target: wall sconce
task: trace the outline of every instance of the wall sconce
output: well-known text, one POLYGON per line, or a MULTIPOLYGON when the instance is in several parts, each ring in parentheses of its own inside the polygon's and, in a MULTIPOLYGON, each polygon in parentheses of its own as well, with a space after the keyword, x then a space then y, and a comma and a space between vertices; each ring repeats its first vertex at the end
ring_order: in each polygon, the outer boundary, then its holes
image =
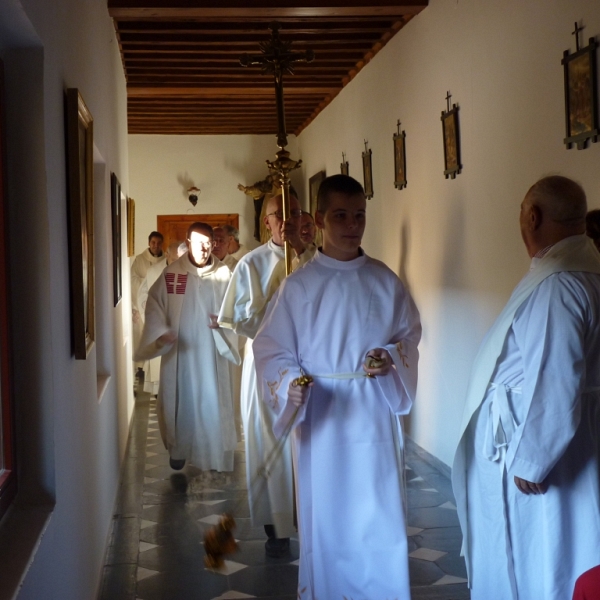
POLYGON ((201 192, 201 191, 198 187, 192 186, 187 190, 189 202, 195 207, 198 201, 198 197, 201 192))

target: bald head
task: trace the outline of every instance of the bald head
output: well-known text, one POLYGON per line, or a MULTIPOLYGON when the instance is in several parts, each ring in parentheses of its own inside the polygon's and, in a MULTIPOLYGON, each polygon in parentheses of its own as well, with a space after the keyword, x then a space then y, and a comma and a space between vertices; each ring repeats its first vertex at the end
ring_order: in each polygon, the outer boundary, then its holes
POLYGON ((587 211, 586 195, 582 187, 574 181, 566 177, 560 176, 550 176, 539 180, 528 191, 522 203, 520 221, 522 236, 529 253, 532 257, 541 250, 567 237, 585 232, 585 219, 587 211))
POLYGON ((540 208, 543 214, 553 222, 565 225, 584 225, 587 209, 586 195, 582 187, 571 179, 561 176, 550 176, 539 180, 529 190, 526 195, 526 201, 540 208))

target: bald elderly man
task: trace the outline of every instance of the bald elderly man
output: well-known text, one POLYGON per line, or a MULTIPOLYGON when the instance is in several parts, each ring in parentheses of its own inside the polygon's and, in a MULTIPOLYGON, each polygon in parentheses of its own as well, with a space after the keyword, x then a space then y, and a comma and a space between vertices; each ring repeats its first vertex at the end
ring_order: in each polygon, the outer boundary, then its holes
POLYGON ((527 275, 522 279, 486 337, 476 357, 468 390, 460 442, 451 475, 463 534, 463 553, 466 559, 472 600, 564 600, 570 598, 578 575, 600 563, 600 255, 585 233, 586 197, 582 187, 566 177, 554 176, 541 179, 529 189, 522 203, 520 217, 521 234, 532 264, 527 275))
POLYGON ((242 257, 236 267, 224 298, 218 320, 220 326, 231 328, 238 334, 249 338, 245 347, 242 377, 241 410, 245 437, 248 489, 251 517, 254 526, 264 525, 268 539, 265 546, 268 556, 280 557, 289 551, 289 536, 295 532, 293 524, 293 492, 291 454, 289 443, 285 446, 281 458, 272 466, 269 478, 265 480, 257 474, 264 466, 265 459, 277 443, 272 431, 273 415, 259 397, 252 346, 252 342, 262 322, 269 301, 285 277, 284 244, 288 239, 296 256, 295 264, 303 264, 314 255, 314 247, 307 250, 299 235, 300 218, 302 213, 297 197, 293 193, 290 200, 291 216, 287 221, 283 221, 282 198, 280 194, 268 200, 265 210, 264 223, 273 236, 269 241, 242 257))

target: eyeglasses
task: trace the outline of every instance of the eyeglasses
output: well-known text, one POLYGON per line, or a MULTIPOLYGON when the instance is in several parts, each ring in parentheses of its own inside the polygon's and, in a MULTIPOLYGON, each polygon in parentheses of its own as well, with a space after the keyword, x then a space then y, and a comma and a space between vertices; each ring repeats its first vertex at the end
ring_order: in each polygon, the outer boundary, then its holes
MULTIPOLYGON (((267 218, 269 216, 275 215, 279 220, 283 220, 283 211, 279 210, 274 212, 266 214, 267 218)), ((296 218, 298 218, 302 216, 302 210, 298 209, 295 209, 290 211, 290 216, 296 218)))
POLYGON ((187 240, 191 245, 199 247, 204 250, 208 249, 212 249, 214 245, 214 242, 207 242, 209 243, 199 240, 191 240, 188 238, 187 240))

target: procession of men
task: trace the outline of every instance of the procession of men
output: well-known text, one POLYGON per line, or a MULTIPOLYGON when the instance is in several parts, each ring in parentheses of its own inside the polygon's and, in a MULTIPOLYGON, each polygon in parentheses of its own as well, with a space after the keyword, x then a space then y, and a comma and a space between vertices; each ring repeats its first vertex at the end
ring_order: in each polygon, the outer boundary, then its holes
MULTIPOLYGON (((278 558, 290 552, 289 537, 300 536, 299 600, 410 598, 402 423, 416 399, 421 326, 419 313, 407 287, 392 270, 361 248, 368 219, 363 185, 347 175, 333 175, 321 182, 315 215, 303 212, 295 190, 290 191, 288 219, 284 219, 284 197, 277 193, 266 200, 263 221, 272 239, 251 251, 239 243, 239 231, 227 224, 214 228, 200 221, 189 226, 181 256, 153 269, 135 302, 144 326, 134 358, 140 362, 162 357, 157 403, 160 431, 174 471, 191 464, 203 470, 231 472, 239 433, 234 414, 241 410, 250 516, 254 527, 264 527, 266 555, 278 558), (292 272, 286 276, 285 244, 292 256, 292 272), (240 386, 236 386, 236 368, 244 355, 240 386), (316 227, 323 243, 314 244, 316 227)), ((472 600, 570 600, 578 578, 600 562, 600 253, 586 233, 587 200, 582 186, 564 176, 540 178, 523 196, 519 225, 531 266, 482 343, 472 370, 452 477, 463 538, 463 548, 472 600)), ((163 251, 154 243, 145 262, 158 262, 163 251)), ((167 256, 177 253, 179 243, 171 243, 167 256)))

